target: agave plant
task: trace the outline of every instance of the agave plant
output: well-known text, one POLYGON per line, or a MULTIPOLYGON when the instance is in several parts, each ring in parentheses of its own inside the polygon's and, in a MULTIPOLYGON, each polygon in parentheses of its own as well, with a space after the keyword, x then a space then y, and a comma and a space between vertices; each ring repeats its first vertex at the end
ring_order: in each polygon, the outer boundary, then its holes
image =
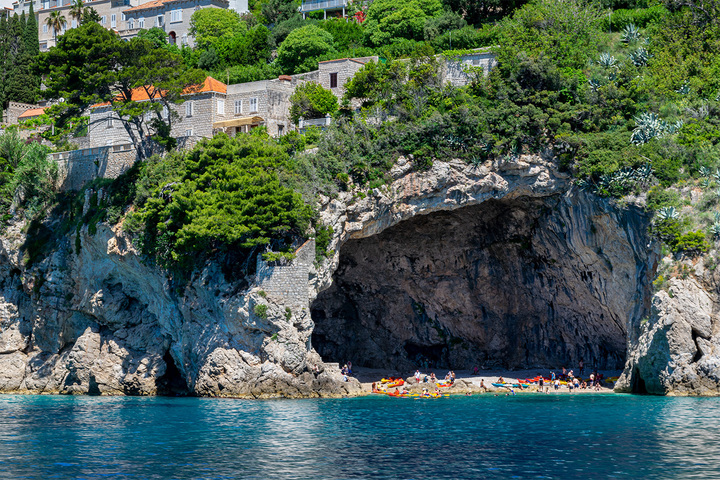
POLYGON ((653 173, 652 165, 648 164, 644 164, 636 169, 634 173, 636 181, 641 182, 645 182, 650 179, 653 173))
POLYGON ((665 124, 666 133, 669 134, 674 134, 678 132, 684 125, 684 123, 681 119, 671 124, 665 124))
POLYGON ((709 178, 711 174, 711 172, 709 168, 705 166, 701 166, 699 169, 699 175, 702 177, 709 178))
POLYGON ((659 118, 656 113, 645 112, 633 117, 637 127, 632 132, 630 142, 636 145, 641 145, 656 137, 660 138, 668 134, 674 134, 678 132, 684 124, 681 120, 670 124, 659 118))
POLYGON ((720 223, 720 212, 716 212, 718 211, 714 212, 714 217, 715 223, 720 223))
POLYGON ((640 67, 647 66, 650 56, 649 52, 643 47, 639 47, 636 51, 630 52, 629 57, 630 59, 636 67, 640 67))
POLYGON ((601 84, 598 80, 592 79, 588 81, 588 83, 590 88, 593 92, 597 92, 600 87, 601 87, 601 84))
POLYGON ((617 63, 615 57, 605 52, 600 54, 598 61, 599 65, 605 68, 617 68, 617 63))
POLYGON ((716 169, 715 173, 712 174, 713 178, 717 181, 720 181, 720 168, 716 168, 716 169))
POLYGON ((630 23, 624 27, 623 32, 620 40, 624 43, 630 44, 640 40, 641 37, 639 28, 635 24, 630 23))
POLYGON ((708 178, 703 178, 700 183, 701 187, 706 189, 710 187, 711 185, 711 180, 708 178))
POLYGON ((675 208, 671 206, 667 206, 659 209, 657 212, 656 216, 659 221, 679 219, 679 215, 675 208))
POLYGON ((660 136, 664 133, 664 122, 654 113, 645 112, 636 116, 634 119, 636 126, 631 135, 631 142, 637 145, 641 145, 648 142, 652 138, 660 136))
POLYGON ((688 95, 690 92, 690 87, 687 81, 685 81, 675 92, 680 94, 683 95, 688 95))
POLYGON ((715 239, 720 239, 720 222, 716 221, 710 228, 710 231, 715 239))

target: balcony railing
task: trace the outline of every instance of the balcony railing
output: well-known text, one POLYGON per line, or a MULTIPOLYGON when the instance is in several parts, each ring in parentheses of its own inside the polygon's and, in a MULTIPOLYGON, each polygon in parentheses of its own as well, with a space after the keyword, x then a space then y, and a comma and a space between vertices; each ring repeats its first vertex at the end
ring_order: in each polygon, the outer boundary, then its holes
POLYGON ((324 10, 337 8, 339 9, 347 6, 347 0, 328 0, 324 1, 304 0, 299 11, 304 12, 308 12, 318 10, 324 10))

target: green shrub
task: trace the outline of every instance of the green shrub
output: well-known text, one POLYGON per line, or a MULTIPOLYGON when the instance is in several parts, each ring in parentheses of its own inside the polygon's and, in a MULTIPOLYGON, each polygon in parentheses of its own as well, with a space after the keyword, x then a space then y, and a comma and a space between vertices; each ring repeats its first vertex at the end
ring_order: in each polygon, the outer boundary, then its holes
POLYGON ((655 186, 648 191, 646 205, 648 210, 655 211, 663 207, 680 207, 680 196, 677 191, 663 188, 658 186, 655 186))
POLYGON ((644 28, 651 24, 658 24, 670 13, 663 5, 656 5, 650 8, 632 9, 618 9, 613 11, 610 16, 603 16, 601 23, 601 27, 603 31, 611 30, 614 32, 618 32, 628 25, 633 24, 640 28, 644 28))
POLYGON ((710 246, 706 239, 706 235, 705 232, 698 230, 699 231, 690 232, 677 236, 673 245, 671 246, 674 253, 682 252, 691 256, 695 256, 703 253, 709 250, 710 246))
POLYGON ((321 118, 328 114, 334 114, 339 108, 337 98, 330 90, 326 89, 316 82, 305 82, 297 86, 290 98, 291 105, 290 110, 290 116, 293 122, 297 124, 301 116, 307 119, 321 118))
POLYGON ((334 232, 332 226, 327 226, 323 224, 316 225, 315 252, 316 250, 316 260, 319 261, 328 256, 327 248, 332 238, 334 232))
POLYGON ((253 309, 254 314, 258 317, 262 319, 267 319, 267 314, 268 306, 264 304, 256 304, 253 309))

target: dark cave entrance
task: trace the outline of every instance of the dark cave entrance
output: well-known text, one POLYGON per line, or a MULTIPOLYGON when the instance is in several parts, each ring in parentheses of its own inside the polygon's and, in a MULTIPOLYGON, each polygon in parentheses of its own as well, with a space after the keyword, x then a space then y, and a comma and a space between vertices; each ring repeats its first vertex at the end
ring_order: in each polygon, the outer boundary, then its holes
POLYGON ((419 367, 464 369, 481 368, 576 368, 581 358, 587 367, 622 369, 626 355, 627 326, 645 308, 637 306, 648 291, 647 281, 623 229, 604 208, 588 201, 581 209, 569 198, 549 197, 540 199, 491 200, 476 206, 413 217, 371 237, 345 242, 332 286, 319 294, 310 308, 315 327, 311 343, 325 360, 374 368, 409 370, 419 367))
POLYGON ((173 358, 169 351, 164 354, 163 360, 166 364, 166 371, 164 375, 158 378, 156 382, 158 395, 169 396, 187 396, 191 394, 186 381, 182 374, 177 367, 173 358))

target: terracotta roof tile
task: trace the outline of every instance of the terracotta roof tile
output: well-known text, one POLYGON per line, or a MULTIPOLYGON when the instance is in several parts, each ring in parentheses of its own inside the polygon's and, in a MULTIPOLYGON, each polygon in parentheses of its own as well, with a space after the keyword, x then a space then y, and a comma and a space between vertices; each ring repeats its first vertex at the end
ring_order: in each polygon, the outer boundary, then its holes
POLYGON ((18 120, 25 118, 34 117, 44 114, 45 110, 45 108, 36 108, 34 109, 29 109, 24 112, 20 115, 18 116, 18 120))
MULTIPOLYGON (((188 87, 183 91, 183 95, 187 95, 208 92, 213 92, 227 94, 227 85, 209 76, 205 80, 202 85, 197 85, 188 87)), ((148 100, 150 97, 144 87, 138 87, 132 90, 131 97, 132 101, 141 101, 148 100)), ((95 108, 110 105, 109 101, 92 105, 91 108, 95 108)), ((159 94, 160 93, 156 92, 154 98, 158 98, 159 94)))
POLYGON ((125 13, 149 9, 160 7, 172 0, 153 0, 131 8, 123 11, 125 13))

